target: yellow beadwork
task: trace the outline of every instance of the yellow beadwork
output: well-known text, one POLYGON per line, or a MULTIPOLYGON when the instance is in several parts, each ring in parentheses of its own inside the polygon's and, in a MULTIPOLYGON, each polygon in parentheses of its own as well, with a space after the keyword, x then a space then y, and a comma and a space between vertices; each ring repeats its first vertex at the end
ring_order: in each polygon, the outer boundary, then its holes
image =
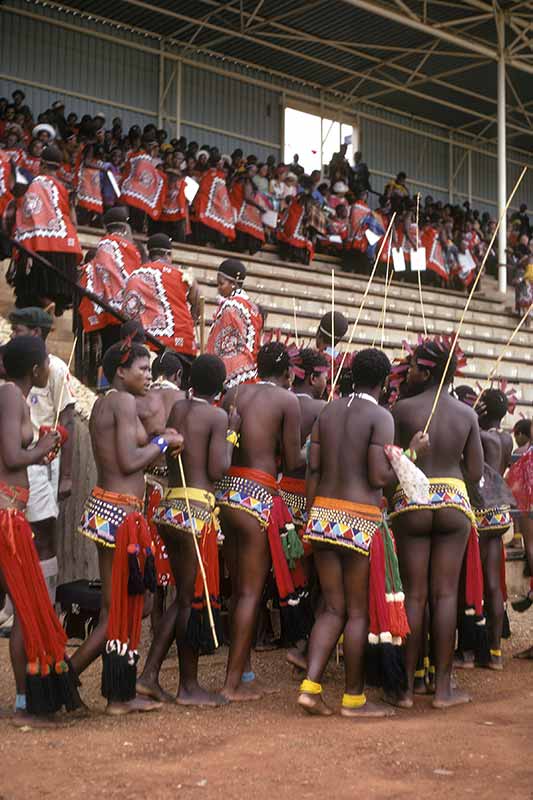
POLYGON ((366 704, 367 700, 366 696, 364 693, 357 695, 345 694, 343 696, 342 705, 344 708, 351 709, 357 709, 362 707, 366 704))
POLYGON ((500 657, 502 656, 502 652, 501 649, 490 649, 490 655, 494 657, 500 657))
POLYGON ((313 695, 317 695, 322 693, 322 684, 312 681, 308 679, 304 679, 300 686, 300 692, 313 695))
POLYGON ((230 430, 228 428, 226 439, 227 442, 231 444, 235 447, 239 447, 239 435, 236 431, 230 430))

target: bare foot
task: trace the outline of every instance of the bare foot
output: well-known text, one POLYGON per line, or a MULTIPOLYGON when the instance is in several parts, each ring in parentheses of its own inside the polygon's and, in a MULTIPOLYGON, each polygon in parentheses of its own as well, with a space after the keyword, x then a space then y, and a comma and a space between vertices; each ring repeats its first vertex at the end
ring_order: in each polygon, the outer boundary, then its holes
POLYGON ((261 692, 256 689, 249 683, 240 683, 238 687, 234 689, 230 689, 229 687, 223 687, 220 694, 230 702, 243 702, 254 701, 262 699, 263 695, 261 692))
POLYGON ((287 650, 286 657, 287 662, 297 668, 298 670, 305 671, 307 670, 307 659, 305 655, 298 648, 292 648, 287 650))
POLYGON ((384 694, 383 698, 384 702, 390 705, 403 709, 411 709, 414 704, 413 698, 406 694, 398 695, 394 695, 384 694))
POLYGON ((513 657, 517 659, 527 659, 525 660, 533 659, 533 646, 529 648, 514 655, 513 657))
POLYGON ((312 715, 323 716, 332 716, 334 712, 324 701, 321 694, 313 695, 306 693, 301 693, 298 698, 298 704, 308 713, 312 715))
POLYGON ((228 704, 229 700, 220 693, 209 692, 197 685, 193 690, 188 691, 180 686, 175 702, 179 705, 192 706, 204 706, 215 707, 228 704))
POLYGON ((149 681, 141 677, 136 684, 136 690, 137 694, 154 700, 163 703, 173 703, 175 699, 170 693, 165 691, 160 685, 157 680, 153 681, 149 681))
POLYGON ((474 669, 475 665, 474 657, 464 655, 460 655, 456 654, 453 661, 453 669, 474 669))
POLYGON ((432 702, 433 708, 440 709, 444 709, 471 702, 471 698, 468 694, 457 689, 451 689, 447 695, 440 697, 436 696, 432 702))
POLYGON ((374 718, 394 716, 395 712, 394 710, 381 703, 373 703, 367 702, 365 705, 359 708, 349 708, 342 706, 340 713, 342 717, 365 718, 374 718))
POLYGON ((48 729, 58 727, 61 723, 55 715, 44 715, 40 716, 31 714, 25 711, 16 711, 11 720, 16 727, 28 727, 36 729, 48 729))
POLYGON ((257 677, 252 681, 244 682, 243 686, 248 686, 253 690, 259 692, 263 695, 271 695, 280 693, 281 689, 277 687, 270 686, 263 684, 257 677))
POLYGON ((123 716, 131 713, 142 712, 149 712, 161 709, 163 704, 146 697, 140 696, 136 696, 133 700, 125 702, 109 702, 106 708, 105 713, 112 716, 123 716))

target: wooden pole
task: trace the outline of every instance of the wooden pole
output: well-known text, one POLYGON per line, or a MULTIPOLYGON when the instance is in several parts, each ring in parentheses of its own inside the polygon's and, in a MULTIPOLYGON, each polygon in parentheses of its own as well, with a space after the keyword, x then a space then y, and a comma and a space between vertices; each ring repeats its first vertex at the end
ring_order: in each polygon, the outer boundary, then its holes
MULTIPOLYGON (((518 323, 505 344, 493 367, 489 372, 487 378, 487 382, 490 384, 494 378, 508 348, 528 318, 533 309, 533 304, 529 306, 527 311, 518 323)), ((473 407, 476 408, 481 399, 481 392, 475 402, 473 407)))
POLYGON ((341 363, 332 384, 328 402, 332 399, 336 385, 338 381, 351 345, 370 289, 379 261, 387 239, 392 229, 393 224, 396 217, 396 212, 394 212, 391 218, 389 225, 380 245, 376 258, 361 301, 355 321, 352 328, 348 343, 342 358, 341 363))
POLYGON ((205 350, 205 297, 200 295, 199 302, 200 331, 200 354, 204 354, 205 350))
POLYGON ((54 430, 57 430, 64 392, 65 384, 68 378, 70 371, 75 352, 77 341, 77 335, 74 339, 69 359, 67 365, 67 372, 66 372, 62 383, 61 388, 58 405, 54 426, 54 430))
POLYGON ((526 165, 522 171, 500 216, 486 251, 475 280, 473 283, 460 319, 447 360, 432 407, 431 411, 423 431, 425 435, 428 431, 429 427, 436 410, 446 377, 464 321, 465 317, 482 274, 487 260, 501 225, 506 219, 507 211, 528 168, 526 165))
POLYGON ((294 297, 292 298, 293 306, 293 314, 294 332, 296 345, 299 350, 300 347, 297 321, 296 306, 296 301, 294 297))
POLYGON ((392 238, 389 243, 389 250, 387 268, 387 274, 388 280, 385 285, 385 290, 383 308, 382 333, 381 334, 381 344, 380 346, 383 351, 384 344, 385 332, 386 320, 386 316, 388 293, 393 279, 394 273, 394 268, 390 269, 390 276, 389 278, 390 258, 392 246, 392 238))
POLYGON ((197 534, 195 521, 192 514, 181 454, 180 452, 178 455, 178 461, 182 485, 184 490, 187 511, 191 525, 191 532, 193 539, 198 565, 201 573, 211 631, 215 648, 218 648, 219 644, 216 631, 207 581, 204 565, 201 556, 197 539, 197 534))
MULTIPOLYGON (((422 288, 421 275, 420 270, 417 270, 418 284, 422 320, 423 324, 424 336, 427 336, 427 329, 424 306, 422 288)), ((420 193, 417 193, 416 218, 416 249, 418 252, 419 246, 419 213, 420 193)))
POLYGON ((332 339, 331 346, 331 384, 333 388, 335 376, 335 327, 334 323, 335 317, 334 318, 335 310, 335 272, 332 268, 331 275, 331 335, 332 339))

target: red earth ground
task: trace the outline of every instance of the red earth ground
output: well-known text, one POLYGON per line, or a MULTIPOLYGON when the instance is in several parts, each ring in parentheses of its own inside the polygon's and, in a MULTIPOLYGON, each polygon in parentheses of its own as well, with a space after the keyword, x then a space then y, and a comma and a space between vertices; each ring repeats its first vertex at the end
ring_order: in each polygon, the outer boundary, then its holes
MULTIPOLYGON (((162 712, 118 719, 105 717, 99 691, 99 665, 94 665, 83 678, 82 696, 91 707, 90 716, 54 730, 16 729, 9 719, 0 719, 0 800, 126 798, 222 800, 295 800, 313 798, 404 800, 466 798, 533 800, 533 662, 513 660, 509 655, 533 643, 533 611, 512 618, 513 637, 504 649, 505 671, 501 673, 479 670, 458 673, 459 684, 471 692, 474 703, 445 712, 431 710, 429 697, 418 698, 414 709, 384 721, 307 717, 295 704, 298 685, 280 651, 260 654, 255 659, 256 670, 263 681, 281 690, 257 703, 240 704, 214 710, 165 706, 162 712)), ((6 709, 13 703, 13 687, 9 669, 7 640, 0 641, 0 708, 6 709)), ((201 676, 207 687, 221 686, 225 657, 224 651, 201 662, 201 676)), ((325 698, 338 709, 342 693, 342 668, 331 663, 325 679, 325 698)), ((176 659, 170 658, 164 664, 162 682, 166 689, 176 689, 176 659)))

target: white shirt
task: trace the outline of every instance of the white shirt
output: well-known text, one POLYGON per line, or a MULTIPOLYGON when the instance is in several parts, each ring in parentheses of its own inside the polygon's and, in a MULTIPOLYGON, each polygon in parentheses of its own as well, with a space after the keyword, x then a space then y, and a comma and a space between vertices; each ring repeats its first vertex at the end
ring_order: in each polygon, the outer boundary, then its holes
POLYGON ((59 404, 61 401, 60 413, 75 402, 75 397, 72 391, 69 372, 66 363, 53 354, 49 354, 49 377, 46 387, 42 388, 33 386, 27 397, 35 442, 39 437, 39 426, 44 425, 55 425, 59 404), (63 383, 65 384, 62 392, 63 383))

